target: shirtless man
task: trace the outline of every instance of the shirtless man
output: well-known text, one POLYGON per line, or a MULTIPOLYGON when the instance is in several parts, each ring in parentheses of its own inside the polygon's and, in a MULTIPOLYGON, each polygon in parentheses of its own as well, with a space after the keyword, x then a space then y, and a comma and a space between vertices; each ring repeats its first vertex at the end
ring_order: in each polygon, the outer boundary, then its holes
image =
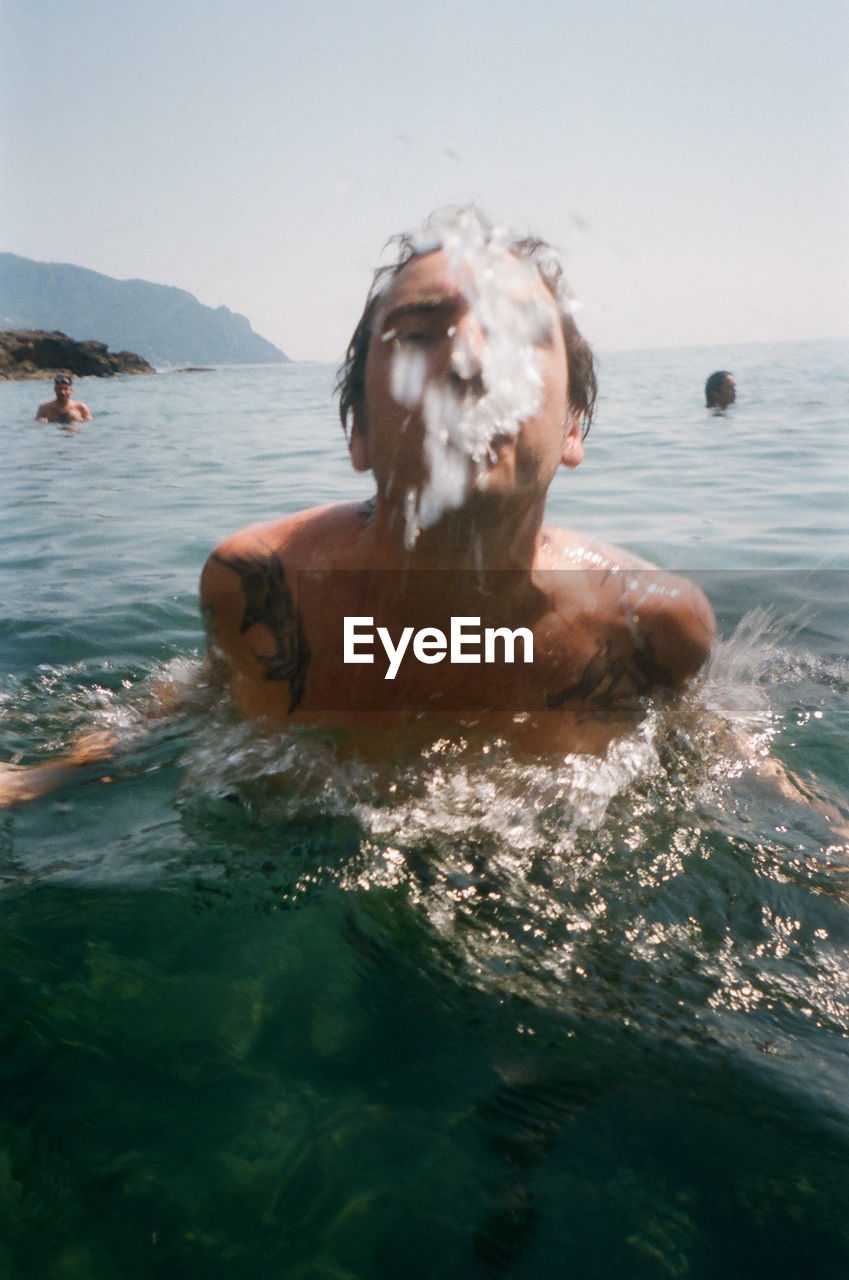
POLYGON ((640 718, 643 694, 682 687, 704 662, 714 637, 714 616, 703 594, 688 581, 662 573, 632 556, 543 522, 546 495, 559 466, 578 466, 596 394, 592 355, 571 318, 557 260, 540 242, 508 241, 468 210, 414 238, 403 237, 398 262, 378 274, 340 373, 340 409, 353 467, 375 475, 373 501, 316 508, 231 535, 210 556, 201 577, 211 663, 230 686, 240 713, 276 726, 324 720, 358 729, 451 724, 497 732, 533 750, 604 751, 610 740, 640 718), (486 630, 496 633, 487 662, 486 630))
MULTIPOLYGON (((240 713, 273 728, 319 723, 336 725, 353 750, 391 755, 447 733, 507 737, 520 751, 604 753, 611 740, 642 718, 645 694, 682 688, 704 663, 715 633, 714 616, 701 590, 628 554, 543 522, 547 492, 560 466, 579 466, 597 392, 592 357, 572 318, 559 264, 549 247, 537 241, 510 239, 467 210, 400 239, 398 261, 377 274, 339 375, 340 412, 353 466, 375 476, 373 500, 320 507, 233 534, 210 554, 201 577, 201 599, 208 632, 208 672, 230 691, 240 713)), ((0 805, 30 799, 62 784, 80 766, 108 758, 116 744, 106 735, 89 735, 62 759, 28 767, 0 766, 0 805)))
POLYGON ((37 411, 36 420, 41 423, 61 423, 66 424, 79 421, 92 421, 92 415, 86 404, 71 399, 73 381, 70 375, 58 374, 54 381, 55 399, 40 405, 37 411))

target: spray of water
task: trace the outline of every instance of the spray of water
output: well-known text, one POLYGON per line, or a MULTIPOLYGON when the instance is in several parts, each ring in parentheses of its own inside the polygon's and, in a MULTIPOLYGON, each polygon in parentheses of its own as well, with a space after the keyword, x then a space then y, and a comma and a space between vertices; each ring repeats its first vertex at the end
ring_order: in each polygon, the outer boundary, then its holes
MULTIPOLYGON (((401 758, 394 740, 382 765, 341 747, 343 740, 325 728, 268 734, 239 719, 225 697, 210 702, 199 665, 179 661, 149 674, 186 705, 178 740, 137 747, 125 764, 115 762, 116 782, 130 783, 179 759, 182 781, 171 816, 163 809, 131 838, 82 847, 70 863, 64 839, 17 843, 14 825, 0 826, 0 882, 18 887, 52 877, 199 876, 208 887, 230 876, 256 888, 262 908, 294 907, 335 884, 386 930, 401 929, 405 948, 412 922, 423 922, 440 944, 428 950, 428 964, 444 956, 447 971, 486 990, 523 997, 541 1011, 549 1006, 667 1034, 728 1038, 737 1050, 774 1053, 780 1019, 791 1029, 781 1042, 783 1062, 808 1070, 793 1030, 800 1016, 844 1039, 849 1032, 845 929, 832 905, 846 886, 846 849, 832 842, 817 811, 763 790, 757 770, 760 748, 740 751, 741 733, 762 746, 781 746, 789 717, 798 736, 802 705, 812 704, 811 717, 845 708, 849 674, 846 660, 824 660, 787 639, 786 626, 756 610, 717 648, 714 658, 683 702, 653 704, 636 730, 614 741, 602 759, 581 754, 519 759, 506 741, 456 732, 401 758)), ((41 722, 45 738, 74 729, 55 719, 57 702, 110 727, 135 726, 145 707, 86 670, 44 668, 10 699, 27 728, 41 722)))
POLYGON ((398 343, 393 354, 391 389, 396 402, 421 415, 424 426, 424 453, 428 478, 405 496, 405 544, 411 549, 421 530, 432 527, 445 512, 459 508, 476 476, 482 479, 496 439, 513 436, 540 408, 543 384, 540 348, 555 321, 555 306, 540 297, 538 270, 532 262, 514 256, 509 247, 514 239, 506 227, 489 227, 474 209, 435 215, 411 238, 416 251, 423 255, 442 248, 467 299, 475 330, 483 336, 479 347, 472 345, 460 331, 447 334, 452 343, 450 369, 455 378, 441 381, 428 379, 427 361, 421 352, 408 350, 398 343))

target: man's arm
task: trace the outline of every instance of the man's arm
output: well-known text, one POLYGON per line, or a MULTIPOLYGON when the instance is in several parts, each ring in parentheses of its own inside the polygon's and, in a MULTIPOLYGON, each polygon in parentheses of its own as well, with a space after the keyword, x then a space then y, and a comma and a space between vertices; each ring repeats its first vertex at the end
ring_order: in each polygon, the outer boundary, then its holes
POLYGON ((709 654, 716 636, 716 623, 712 608, 703 592, 688 579, 665 571, 634 553, 584 535, 547 527, 546 534, 559 554, 557 565, 583 570, 590 598, 597 592, 597 607, 602 618, 630 633, 621 643, 600 644, 582 683, 595 692, 595 683, 617 686, 621 695, 647 692, 654 687, 681 688, 701 668, 709 654), (613 664, 605 660, 612 655, 613 664))
POLYGON ((109 731, 97 731, 83 735, 77 739, 70 750, 63 756, 37 764, 24 766, 0 762, 0 809, 36 799, 52 792, 78 776, 80 767, 109 760, 114 754, 119 742, 117 736, 109 731))
POLYGON ((698 672, 708 658, 716 636, 716 623, 713 611, 704 593, 688 579, 657 571, 641 571, 624 575, 623 605, 627 623, 633 635, 636 648, 644 650, 654 669, 657 683, 668 688, 681 688, 698 672))
POLYGON ((290 715, 301 703, 311 656, 288 574, 277 551, 260 539, 237 536, 221 544, 208 558, 201 577, 201 601, 207 631, 209 660, 222 677, 228 681, 241 710, 254 715, 265 702, 276 701, 288 686, 287 710, 290 715))
POLYGON ((87 405, 82 402, 76 402, 75 408, 79 411, 81 421, 92 421, 92 415, 87 405))
POLYGON ((199 691, 215 683, 205 666, 195 667, 185 677, 159 680, 146 694, 146 704, 136 724, 119 732, 111 730, 96 730, 83 733, 76 737, 67 751, 53 758, 35 764, 23 765, 0 762, 0 809, 42 797, 83 777, 85 767, 109 762, 132 746, 146 740, 156 724, 185 710, 195 702, 199 691))

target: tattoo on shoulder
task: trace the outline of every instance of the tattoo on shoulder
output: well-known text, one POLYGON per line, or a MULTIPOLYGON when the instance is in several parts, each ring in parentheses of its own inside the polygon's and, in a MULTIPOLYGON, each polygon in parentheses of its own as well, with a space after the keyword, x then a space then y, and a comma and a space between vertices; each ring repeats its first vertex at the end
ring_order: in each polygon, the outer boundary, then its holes
POLYGON ((296 710, 302 699, 311 655, 302 620, 286 581, 282 561, 273 550, 264 558, 225 557, 214 553, 216 561, 239 576, 245 601, 245 608, 239 632, 244 634, 257 624, 265 626, 273 638, 276 646, 273 654, 265 655, 253 651, 263 670, 264 680, 289 683, 290 691, 289 714, 296 710))
POLYGON ((616 655, 610 639, 601 644, 580 674, 560 691, 546 695, 546 704, 551 709, 556 709, 571 701, 590 701, 608 706, 622 705, 639 697, 655 685, 664 683, 667 676, 656 661, 649 640, 644 637, 640 646, 629 653, 616 655))
POLYGON ((371 497, 363 502, 358 509, 358 516, 365 524, 369 523, 373 520, 376 508, 376 497, 371 497))

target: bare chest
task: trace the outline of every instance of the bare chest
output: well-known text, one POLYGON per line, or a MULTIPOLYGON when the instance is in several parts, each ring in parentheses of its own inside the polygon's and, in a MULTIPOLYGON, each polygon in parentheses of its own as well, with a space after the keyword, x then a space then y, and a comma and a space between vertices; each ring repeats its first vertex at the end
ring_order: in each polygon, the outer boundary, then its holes
POLYGON ((544 607, 525 619, 488 599, 474 613, 468 601, 461 605, 433 599, 405 610, 383 598, 350 592, 339 581, 326 583, 324 599, 303 594, 268 625, 247 629, 245 656, 233 684, 244 712, 281 722, 290 719, 355 724, 405 724, 422 718, 448 722, 484 717, 510 724, 523 715, 563 715, 581 708, 596 719, 627 712, 651 684, 651 674, 624 617, 599 610, 568 612, 544 607))

